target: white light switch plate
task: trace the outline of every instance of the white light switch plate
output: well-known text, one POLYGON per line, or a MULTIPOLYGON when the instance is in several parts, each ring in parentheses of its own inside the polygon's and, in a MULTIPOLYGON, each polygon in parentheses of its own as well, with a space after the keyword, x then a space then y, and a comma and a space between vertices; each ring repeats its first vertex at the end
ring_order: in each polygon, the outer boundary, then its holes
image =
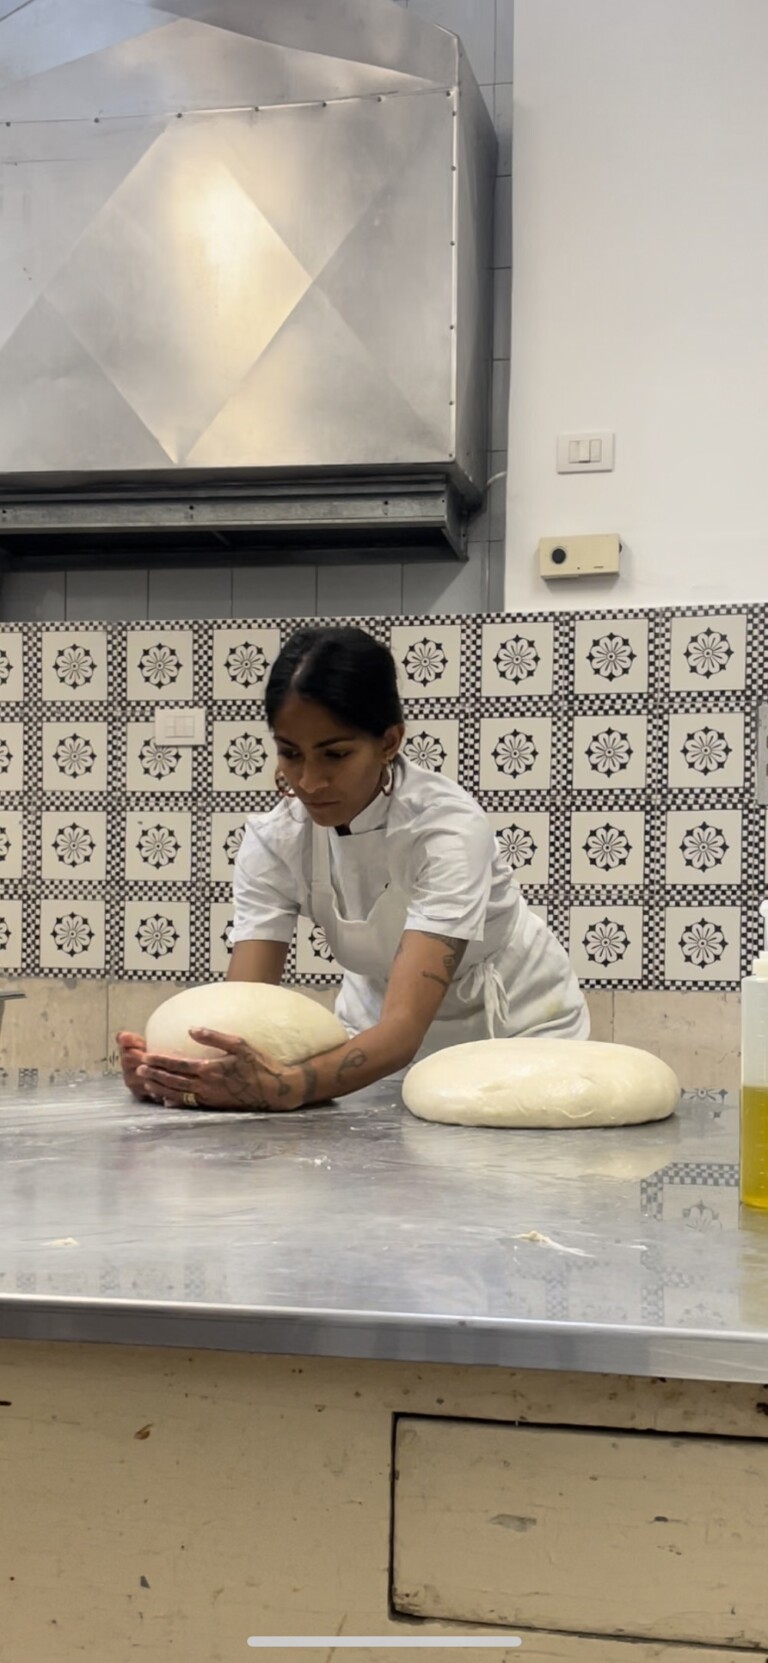
POLYGON ((615 434, 608 431, 592 431, 580 433, 565 434, 557 436, 557 471, 564 474, 589 473, 612 471, 615 465, 615 434))
POLYGON ((204 707, 192 708, 181 706, 168 705, 155 708, 155 742, 162 745, 193 746, 205 743, 206 729, 206 712, 204 707))
POLYGON ((597 534, 542 539, 539 544, 539 564, 541 577, 548 579, 562 579, 593 575, 615 574, 619 572, 621 545, 618 534, 597 534))

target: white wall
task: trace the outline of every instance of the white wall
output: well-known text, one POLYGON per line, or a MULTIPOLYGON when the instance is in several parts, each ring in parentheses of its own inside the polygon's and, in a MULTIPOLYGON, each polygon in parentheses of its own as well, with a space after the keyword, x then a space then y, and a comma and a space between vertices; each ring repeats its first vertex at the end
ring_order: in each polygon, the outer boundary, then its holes
POLYGON ((506 607, 657 604, 764 598, 768 593, 768 0, 516 0, 513 156, 513 309, 506 574, 506 607), (628 547, 621 578, 546 584, 538 577, 533 557, 539 536, 617 530, 628 547), (615 473, 576 478, 555 473, 556 433, 593 428, 616 430, 615 473))

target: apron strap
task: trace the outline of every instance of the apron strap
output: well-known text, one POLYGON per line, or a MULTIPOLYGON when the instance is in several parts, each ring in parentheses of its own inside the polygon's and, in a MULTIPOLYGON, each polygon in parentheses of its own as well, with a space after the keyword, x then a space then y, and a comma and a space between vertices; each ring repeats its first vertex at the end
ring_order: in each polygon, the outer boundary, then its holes
POLYGON ((495 1038, 497 1026, 504 1032, 507 1028, 509 1016, 509 998, 505 983, 491 958, 480 962, 469 969, 456 985, 456 997, 460 1003, 473 1004, 482 995, 489 1038, 495 1038))
POLYGON ((323 828, 313 822, 312 829, 312 849, 311 892, 319 891, 333 896, 330 861, 329 833, 323 828))

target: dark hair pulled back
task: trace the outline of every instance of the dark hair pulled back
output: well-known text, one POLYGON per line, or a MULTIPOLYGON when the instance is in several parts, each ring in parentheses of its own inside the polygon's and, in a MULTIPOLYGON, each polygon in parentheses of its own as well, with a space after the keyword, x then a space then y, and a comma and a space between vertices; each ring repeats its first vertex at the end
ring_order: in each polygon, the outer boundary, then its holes
POLYGON ((361 629, 353 626, 303 628, 292 635, 273 664, 265 690, 265 707, 270 728, 274 728, 278 712, 289 693, 295 693, 324 707, 350 727, 379 739, 389 727, 402 723, 403 717, 394 660, 389 649, 361 629))

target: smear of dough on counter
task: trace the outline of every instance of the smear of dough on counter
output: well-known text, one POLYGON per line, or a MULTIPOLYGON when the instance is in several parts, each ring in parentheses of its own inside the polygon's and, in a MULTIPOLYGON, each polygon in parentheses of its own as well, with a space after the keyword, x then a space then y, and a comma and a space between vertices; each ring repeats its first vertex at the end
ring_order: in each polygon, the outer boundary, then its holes
POLYGON ((327 1009, 304 995, 288 988, 259 983, 225 981, 184 990, 163 1002, 150 1016, 145 1035, 148 1053, 190 1057, 220 1057, 220 1050, 199 1044, 191 1039, 189 1032, 191 1028, 208 1028, 243 1039, 254 1048, 265 1052, 280 1064, 289 1065, 334 1048, 346 1042, 348 1035, 339 1020, 327 1009))
POLYGON ((470 1126, 550 1128, 612 1127, 664 1119, 673 1113, 680 1099, 680 1085, 673 1071, 657 1057, 637 1048, 600 1042, 537 1038, 481 1040, 449 1048, 422 1059, 409 1070, 403 1085, 403 1100, 414 1115, 425 1120, 470 1126))
POLYGON ((536 1230, 526 1232, 515 1235, 511 1239, 515 1241, 527 1241, 538 1244, 545 1245, 558 1251, 585 1257, 591 1256, 584 1250, 559 1243, 552 1238, 536 1230))

